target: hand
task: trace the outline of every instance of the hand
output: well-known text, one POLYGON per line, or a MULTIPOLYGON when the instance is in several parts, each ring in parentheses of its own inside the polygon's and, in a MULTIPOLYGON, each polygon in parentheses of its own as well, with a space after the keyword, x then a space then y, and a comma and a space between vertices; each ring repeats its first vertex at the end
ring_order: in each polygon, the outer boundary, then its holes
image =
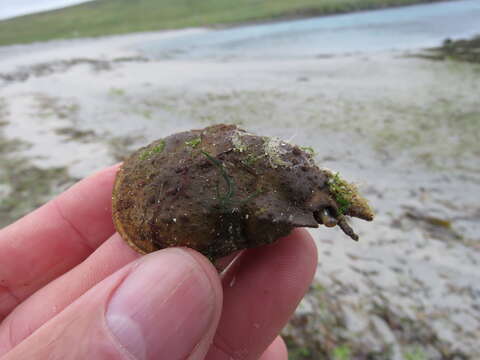
POLYGON ((141 256, 135 252, 115 233, 111 218, 111 190, 118 166, 114 166, 80 182, 58 197, 0 232, 0 356, 2 360, 27 359, 128 359, 287 360, 286 346, 278 335, 309 286, 317 264, 315 245, 306 231, 299 230, 271 245, 245 251, 222 278, 204 256, 190 249, 172 248, 141 256))

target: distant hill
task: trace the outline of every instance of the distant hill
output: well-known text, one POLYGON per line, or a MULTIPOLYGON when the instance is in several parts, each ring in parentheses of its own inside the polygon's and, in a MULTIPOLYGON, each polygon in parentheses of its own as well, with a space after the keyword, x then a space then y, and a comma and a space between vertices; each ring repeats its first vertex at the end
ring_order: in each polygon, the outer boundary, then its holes
POLYGON ((440 1, 442 0, 237 0, 233 1, 229 0, 97 0, 66 8, 0 21, 0 45, 82 37, 89 37, 105 35, 179 28, 237 24, 246 22, 272 20, 285 18, 313 16, 419 3, 440 1))

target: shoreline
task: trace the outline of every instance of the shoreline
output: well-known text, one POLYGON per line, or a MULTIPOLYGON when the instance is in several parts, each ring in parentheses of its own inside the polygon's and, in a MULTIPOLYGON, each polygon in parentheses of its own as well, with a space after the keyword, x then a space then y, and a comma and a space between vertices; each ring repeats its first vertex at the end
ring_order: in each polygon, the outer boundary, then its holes
MULTIPOLYGON (((65 8, 25 15, 0 21, 0 46, 4 46, 20 44, 29 44, 53 40, 66 40, 82 38, 95 38, 116 35, 124 35, 157 31, 172 31, 193 28, 222 29, 239 27, 258 24, 266 24, 286 21, 290 21, 321 17, 327 17, 371 11, 423 5, 446 2, 462 1, 460 0, 405 0, 412 3, 401 4, 399 0, 390 0, 394 2, 392 5, 376 4, 368 4, 358 6, 347 4, 347 8, 343 9, 339 9, 334 7, 322 9, 306 5, 304 9, 288 10, 283 10, 278 13, 260 15, 256 20, 254 15, 251 19, 246 19, 237 21, 233 20, 227 22, 217 21, 211 24, 206 19, 203 23, 192 21, 182 25, 157 27, 149 25, 137 25, 138 29, 122 30, 114 30, 110 29, 103 32, 101 34, 95 33, 90 34, 88 29, 85 33, 85 29, 74 29, 72 34, 65 36, 37 35, 33 35, 33 39, 14 42, 7 37, 2 39, 1 33, 15 32, 19 33, 23 33, 28 30, 23 29, 33 20, 44 17, 48 17, 52 15, 61 16, 63 12, 74 11, 92 3, 91 1, 65 8), (80 36, 83 32, 86 36, 80 36)), ((38 29, 33 28, 32 31, 38 33, 38 29)), ((73 31, 69 27, 68 31, 73 31)))
POLYGON ((419 0, 413 3, 409 4, 388 5, 386 6, 379 5, 378 7, 372 6, 372 7, 355 10, 351 10, 326 13, 315 13, 316 9, 305 9, 299 12, 301 14, 290 14, 280 15, 277 17, 270 19, 263 19, 244 21, 236 23, 216 24, 204 27, 206 28, 215 30, 230 29, 247 26, 254 25, 272 24, 300 20, 305 20, 317 18, 327 18, 342 15, 365 13, 366 12, 394 9, 432 4, 436 3, 462 1, 460 0, 419 0), (312 10, 312 13, 302 14, 304 12, 308 12, 312 10))

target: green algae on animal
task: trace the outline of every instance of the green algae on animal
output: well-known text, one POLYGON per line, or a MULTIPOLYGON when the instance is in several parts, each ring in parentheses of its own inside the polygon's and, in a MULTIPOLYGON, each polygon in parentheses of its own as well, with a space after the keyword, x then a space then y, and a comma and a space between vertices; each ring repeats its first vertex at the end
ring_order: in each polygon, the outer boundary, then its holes
POLYGON ((171 135, 136 151, 126 160, 117 175, 113 195, 113 217, 116 228, 123 238, 137 251, 145 253, 172 246, 185 246, 194 248, 213 260, 227 255, 239 250, 271 243, 290 232, 294 227, 317 227, 321 224, 331 227, 337 225, 350 237, 357 240, 357 236, 347 222, 347 216, 353 216, 369 221, 373 219, 373 213, 367 202, 358 192, 357 188, 329 170, 322 169, 315 165, 311 152, 276 138, 254 135, 235 126, 221 124, 171 135))
POLYGON ((165 142, 164 140, 160 140, 156 142, 154 146, 151 146, 147 149, 140 153, 140 157, 139 155, 140 160, 144 160, 150 158, 153 154, 157 154, 162 152, 165 147, 165 142))
POLYGON ((193 148, 195 148, 200 144, 201 140, 201 138, 199 137, 194 139, 193 139, 189 141, 186 141, 185 144, 193 148))

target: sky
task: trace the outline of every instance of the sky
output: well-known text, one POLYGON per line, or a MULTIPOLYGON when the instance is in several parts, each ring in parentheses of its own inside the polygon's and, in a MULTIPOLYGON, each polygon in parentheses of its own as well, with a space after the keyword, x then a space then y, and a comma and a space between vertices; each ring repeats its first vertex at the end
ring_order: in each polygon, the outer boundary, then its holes
POLYGON ((0 0, 0 20, 13 17, 27 14, 42 11, 50 10, 78 4, 84 2, 91 1, 93 0, 0 0))

